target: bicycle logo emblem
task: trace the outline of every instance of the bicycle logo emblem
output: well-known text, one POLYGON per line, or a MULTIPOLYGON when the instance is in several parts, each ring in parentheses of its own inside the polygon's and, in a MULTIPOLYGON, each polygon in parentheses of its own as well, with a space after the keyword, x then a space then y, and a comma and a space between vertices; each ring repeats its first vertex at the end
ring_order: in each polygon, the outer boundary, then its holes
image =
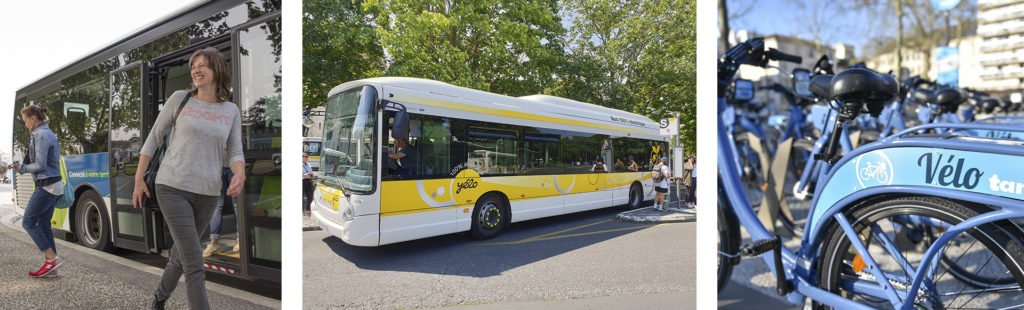
POLYGON ((865 188, 876 185, 892 185, 894 174, 894 167, 891 161, 885 153, 880 151, 860 155, 855 162, 856 176, 861 187, 865 188))

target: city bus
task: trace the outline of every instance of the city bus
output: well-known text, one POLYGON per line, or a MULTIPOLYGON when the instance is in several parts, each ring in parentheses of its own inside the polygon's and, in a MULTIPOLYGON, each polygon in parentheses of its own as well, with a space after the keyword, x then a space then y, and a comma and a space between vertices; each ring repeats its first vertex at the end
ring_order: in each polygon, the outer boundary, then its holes
POLYGON ((667 138, 659 136, 659 124, 644 116, 554 96, 536 95, 517 98, 455 86, 441 82, 416 78, 382 77, 347 82, 332 89, 328 94, 318 183, 315 191, 313 216, 324 230, 355 246, 377 246, 453 233, 466 232, 474 239, 486 239, 496 236, 512 223, 620 205, 637 209, 655 196, 651 172, 658 158, 667 156, 667 138), (606 163, 598 170, 597 160, 606 163))
POLYGON ((322 138, 318 137, 304 137, 303 144, 303 153, 308 155, 308 162, 310 165, 312 170, 315 172, 319 170, 320 152, 321 152, 322 138))
MULTIPOLYGON (((40 78, 17 91, 14 106, 13 144, 14 158, 20 160, 26 151, 29 135, 17 111, 28 105, 41 104, 50 107, 49 125, 60 140, 63 178, 74 187, 75 203, 71 208, 55 210, 51 223, 56 235, 94 249, 108 251, 118 248, 165 255, 173 244, 158 207, 133 208, 131 198, 137 169, 140 149, 167 97, 175 91, 189 89, 191 81, 188 57, 198 48, 211 47, 220 49, 233 70, 232 100, 242 112, 242 135, 247 177, 243 192, 234 200, 238 211, 225 207, 221 243, 223 250, 205 260, 208 271, 253 280, 280 282, 281 258, 281 172, 280 168, 281 138, 281 21, 279 0, 228 1, 197 1, 40 78), (236 243, 239 251, 231 250, 236 243)), ((17 175, 14 187, 16 204, 23 211, 34 188, 31 175, 17 175)))

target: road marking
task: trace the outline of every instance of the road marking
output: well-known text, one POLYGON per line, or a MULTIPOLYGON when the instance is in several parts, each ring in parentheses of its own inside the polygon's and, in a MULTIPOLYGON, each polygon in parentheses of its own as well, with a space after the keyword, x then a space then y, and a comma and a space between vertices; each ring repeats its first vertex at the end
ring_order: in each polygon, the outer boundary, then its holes
POLYGON ((577 230, 584 228, 606 223, 613 221, 614 220, 604 220, 596 222, 581 225, 558 231, 544 234, 516 241, 494 242, 471 244, 471 246, 484 246, 505 245, 524 244, 534 242, 558 239, 608 233, 622 231, 643 229, 663 225, 661 224, 657 224, 620 228, 609 229, 596 231, 562 235, 564 233, 577 230))

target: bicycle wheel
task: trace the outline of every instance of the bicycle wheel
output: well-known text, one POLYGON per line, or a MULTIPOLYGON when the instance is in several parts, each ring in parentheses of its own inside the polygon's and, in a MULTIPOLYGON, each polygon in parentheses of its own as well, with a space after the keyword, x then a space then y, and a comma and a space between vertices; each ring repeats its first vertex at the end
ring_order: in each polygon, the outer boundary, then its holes
MULTIPOLYGON (((926 280, 914 301, 915 307, 927 309, 960 309, 1017 308, 1024 307, 1024 293, 1019 289, 1024 280, 1024 271, 1020 267, 1024 261, 1020 236, 1004 229, 994 223, 971 229, 955 238, 971 242, 951 243, 938 255, 947 256, 969 270, 991 276, 996 280, 1010 278, 1012 284, 1000 286, 992 282, 977 288, 952 275, 949 269, 940 264, 929 272, 931 281, 926 280)), ((912 279, 899 262, 904 259, 914 270, 922 270, 923 247, 907 242, 891 242, 911 228, 908 218, 917 223, 928 223, 938 227, 954 225, 985 211, 986 207, 974 206, 934 197, 906 196, 865 203, 857 206, 845 215, 893 287, 898 291, 908 291, 912 279), (898 250, 891 253, 882 245, 885 240, 898 250)), ((827 231, 818 267, 818 287, 881 310, 892 307, 886 299, 856 291, 857 284, 877 286, 876 280, 837 223, 832 223, 827 231)), ((816 303, 815 309, 827 308, 816 303)))
POLYGON ((721 293, 730 280, 732 270, 739 261, 737 255, 741 240, 738 221, 730 209, 730 205, 722 190, 721 182, 719 182, 718 213, 718 245, 719 249, 718 262, 718 291, 721 293))
POLYGON ((812 159, 814 145, 815 141, 806 139, 794 141, 789 157, 787 173, 782 197, 786 202, 778 211, 779 218, 784 228, 790 232, 795 236, 802 237, 804 225, 808 216, 810 203, 808 201, 797 199, 792 190, 794 184, 799 181, 807 162, 812 159))

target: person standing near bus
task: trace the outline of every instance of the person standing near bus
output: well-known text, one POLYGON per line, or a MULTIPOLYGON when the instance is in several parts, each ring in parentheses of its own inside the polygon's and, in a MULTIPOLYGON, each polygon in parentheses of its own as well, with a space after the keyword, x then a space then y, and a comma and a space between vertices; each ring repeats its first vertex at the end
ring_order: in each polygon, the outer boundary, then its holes
MULTIPOLYGON (((226 204, 232 204, 236 219, 235 222, 236 228, 236 232, 241 232, 238 228, 238 218, 237 205, 234 201, 231 196, 227 195, 227 191, 230 181, 233 177, 233 174, 229 167, 222 167, 222 182, 220 194, 217 203, 210 220, 210 242, 203 252, 203 257, 209 257, 220 251, 219 242, 221 235, 221 225, 223 221, 223 206, 226 204)), ((238 252, 240 248, 239 244, 237 240, 231 251, 238 252)))
MULTIPOLYGON (((177 91, 168 98, 141 150, 139 167, 147 167, 164 133, 171 133, 156 181, 156 198, 174 243, 161 279, 154 293, 153 308, 161 310, 184 274, 190 309, 209 309, 201 245, 199 236, 208 226, 222 186, 222 165, 227 161, 233 174, 226 192, 228 196, 237 196, 241 191, 246 178, 244 157, 242 152, 240 111, 237 105, 229 101, 231 80, 230 67, 216 48, 208 47, 197 51, 188 59, 193 86, 189 91, 177 91), (185 104, 174 124, 172 120, 180 104, 185 104)), ((142 208, 142 195, 152 197, 144 182, 145 169, 139 169, 135 176, 135 187, 133 195, 133 206, 142 208)))
POLYGON ((309 154, 304 152, 302 156, 303 188, 303 204, 304 216, 309 216, 311 212, 311 205, 313 197, 314 183, 313 183, 315 176, 308 161, 309 154))
POLYGON ((655 168, 655 174, 660 176, 655 176, 655 187, 656 195, 654 207, 656 210, 663 211, 665 210, 666 206, 664 206, 665 202, 665 198, 669 190, 669 183, 668 181, 671 176, 671 172, 668 163, 668 157, 662 157, 660 163, 655 168))
POLYGON ((58 200, 64 193, 64 187, 61 181, 59 143, 56 137, 46 124, 48 108, 40 105, 30 105, 20 110, 22 119, 26 127, 31 133, 31 138, 23 165, 16 162, 11 168, 20 173, 32 173, 35 189, 23 214, 22 225, 44 256, 44 263, 37 271, 29 272, 29 276, 34 278, 47 277, 56 277, 58 268, 63 264, 63 259, 56 254, 55 243, 50 221, 53 215, 55 206, 58 200))

